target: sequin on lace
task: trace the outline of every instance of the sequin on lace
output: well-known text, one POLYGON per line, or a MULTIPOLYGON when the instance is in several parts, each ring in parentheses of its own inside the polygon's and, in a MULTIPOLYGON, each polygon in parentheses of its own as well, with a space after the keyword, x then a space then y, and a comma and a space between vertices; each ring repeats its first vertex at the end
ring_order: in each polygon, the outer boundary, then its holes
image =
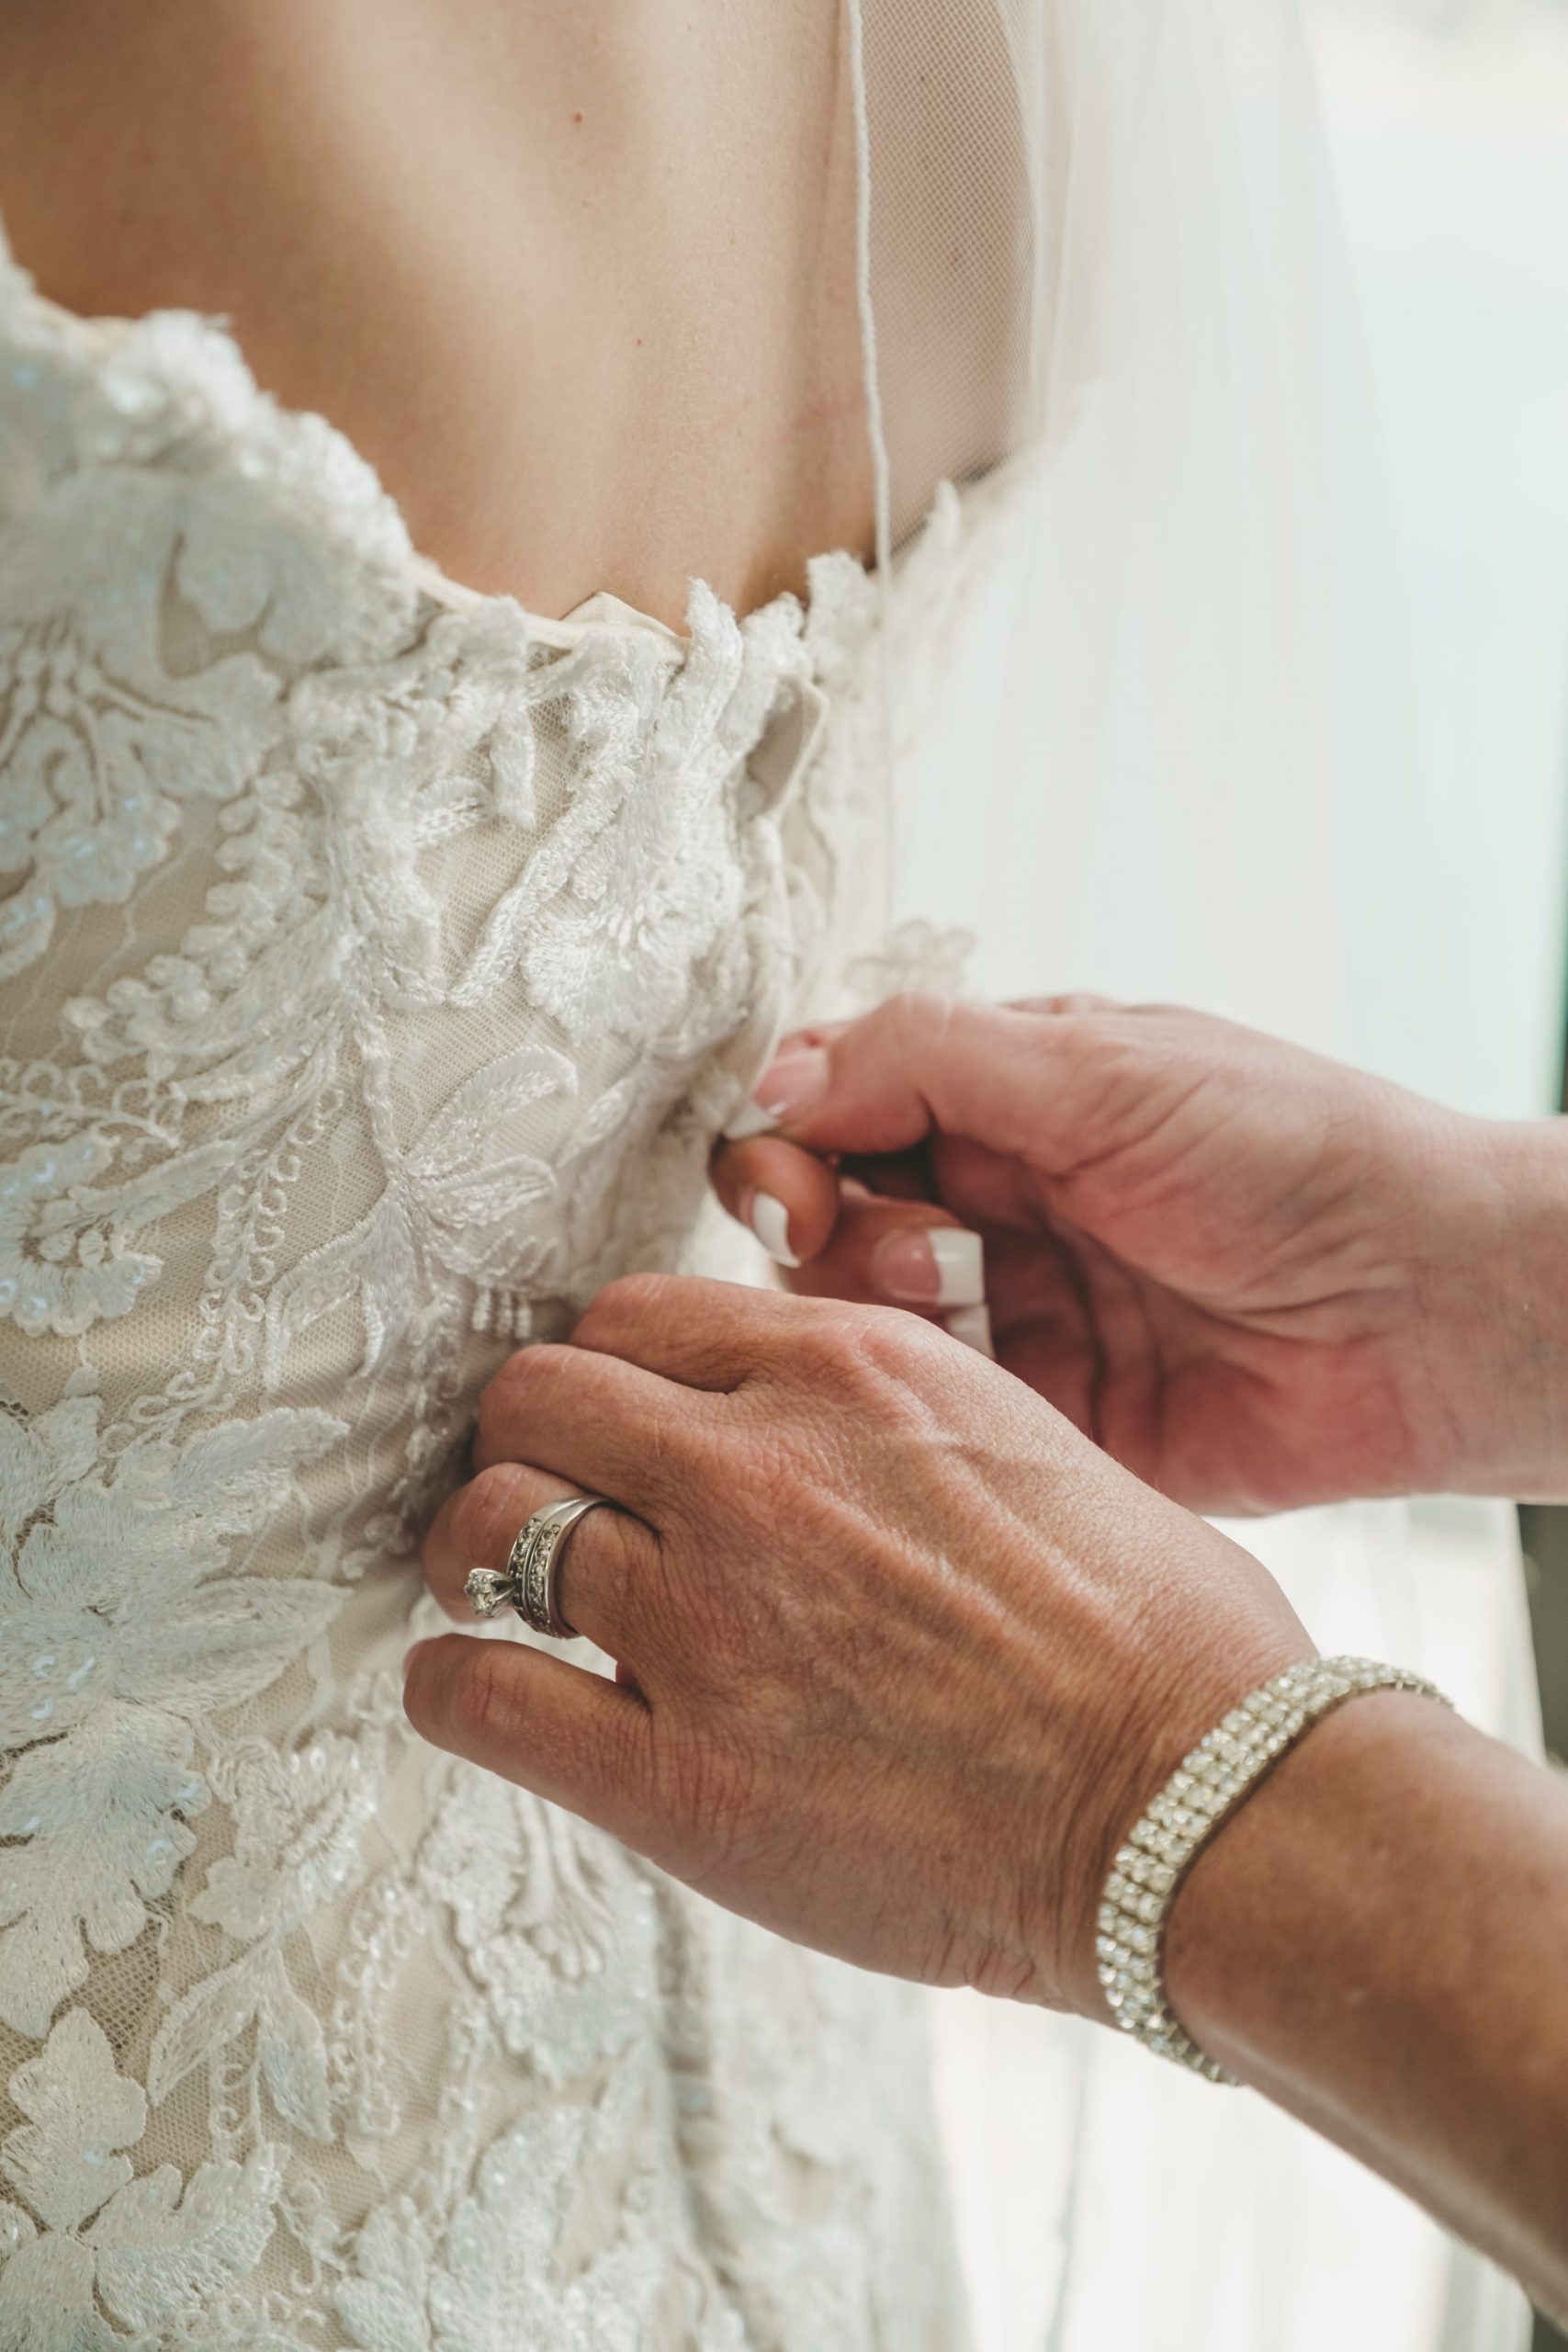
MULTIPOLYGON (((127 2343, 301 2352, 947 2350, 959 2340, 916 2014, 905 1994, 791 1950, 692 1899, 578 1823, 417 1743, 399 1706, 402 1653, 434 1621, 412 1553, 490 1373, 515 1343, 559 1332, 607 1277, 689 1262, 708 1145, 791 1017, 856 942, 839 921, 875 901, 883 816, 871 675, 880 600, 848 556, 815 565, 808 607, 784 596, 742 623, 699 586, 683 640, 613 604, 560 625, 432 580, 375 477, 325 423, 277 410, 218 329, 181 314, 90 325, 45 304, 0 251, 0 2348, 108 2352, 127 2343)), ((940 611, 962 525, 949 492, 897 574, 895 617, 940 611)))

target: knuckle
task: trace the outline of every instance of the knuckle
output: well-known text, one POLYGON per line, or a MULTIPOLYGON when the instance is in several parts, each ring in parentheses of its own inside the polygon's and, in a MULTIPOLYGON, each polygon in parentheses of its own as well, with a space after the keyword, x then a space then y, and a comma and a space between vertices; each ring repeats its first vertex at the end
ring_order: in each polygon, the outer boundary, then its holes
POLYGON ((453 1497, 449 1530, 455 1547, 473 1563, 491 1564, 491 1555, 509 1548, 519 1526, 516 1474, 509 1464, 495 1464, 479 1471, 453 1497))
POLYGON ((920 1367, 933 1362, 941 1333, 923 1318, 901 1309, 832 1300, 816 1305, 793 1333, 790 1370, 795 1379, 820 1407, 864 1404, 869 1391, 883 1391, 889 1383, 906 1385, 920 1377, 920 1367))
POLYGON ((673 1277, 648 1272, 635 1272, 615 1278, 598 1292, 578 1324, 576 1336, 581 1340, 593 1326, 638 1321, 658 1316, 665 1306, 673 1277))
POLYGON ((902 1385, 914 1385, 941 1362, 946 1336, 932 1323, 915 1314, 894 1308, 867 1308, 854 1331, 855 1367, 880 1385, 890 1380, 902 1385))
POLYGON ((859 1330, 872 1310, 833 1298, 803 1305, 803 1311, 788 1336, 797 1370, 808 1374, 826 1374, 829 1375, 852 1367, 858 1355, 859 1330))

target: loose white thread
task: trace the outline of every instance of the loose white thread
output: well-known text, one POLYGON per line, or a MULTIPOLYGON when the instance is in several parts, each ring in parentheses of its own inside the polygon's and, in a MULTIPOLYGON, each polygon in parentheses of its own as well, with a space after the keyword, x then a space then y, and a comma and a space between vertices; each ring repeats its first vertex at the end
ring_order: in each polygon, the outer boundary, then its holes
POLYGON ((875 559, 879 573, 886 582, 891 550, 890 470, 884 424, 877 349, 877 334, 872 285, 872 206, 870 129, 866 84, 863 0, 846 0, 850 34, 852 93, 857 167, 856 251, 857 305, 862 348, 867 427, 873 468, 875 559))
POLYGON ((896 889, 897 835, 891 670, 891 566, 892 548, 890 470, 882 401, 872 273, 872 155, 866 75, 863 0, 846 0, 856 166, 856 285, 867 433, 873 472, 874 554, 880 628, 876 651, 886 792, 884 817, 887 889, 896 889))

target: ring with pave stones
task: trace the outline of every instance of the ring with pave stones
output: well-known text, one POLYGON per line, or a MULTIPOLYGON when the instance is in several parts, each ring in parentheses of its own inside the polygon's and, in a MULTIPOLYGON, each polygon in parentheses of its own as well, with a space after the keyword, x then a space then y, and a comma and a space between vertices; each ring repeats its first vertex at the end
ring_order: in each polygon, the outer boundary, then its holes
POLYGON ((490 1618, 509 1602, 533 1630, 556 1640, 570 1641, 581 1638, 559 1611, 558 1597, 559 1566, 569 1537, 583 1517, 597 1508, 615 1508, 604 1498, 582 1494, 552 1503, 535 1512, 514 1539, 504 1573, 479 1566, 469 1570, 464 1590, 477 1616, 490 1618))

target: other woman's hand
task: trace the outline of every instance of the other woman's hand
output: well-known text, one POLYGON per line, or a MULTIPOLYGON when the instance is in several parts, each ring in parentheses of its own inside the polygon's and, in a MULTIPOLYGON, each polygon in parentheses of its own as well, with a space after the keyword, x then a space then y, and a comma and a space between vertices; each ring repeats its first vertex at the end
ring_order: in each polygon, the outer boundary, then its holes
POLYGON ((425 1545, 432 1589, 455 1618, 471 1623, 462 1588, 471 1566, 504 1569, 514 1536, 537 1507, 579 1489, 618 1505, 585 1517, 564 1555, 559 1599, 566 1619, 618 1663, 617 1682, 516 1642, 446 1636, 411 1653, 405 1703, 424 1736, 582 1815, 729 1908, 863 1966, 934 1983, 958 1983, 1100 2014, 1093 1925, 1110 1855, 1191 1742, 1246 1691, 1314 1650, 1278 1589, 1247 1554, 1118 1468, 1029 1389, 913 1316, 699 1282, 646 1278, 612 1284, 566 1345, 524 1351, 501 1371, 482 1398, 471 1479, 444 1507, 425 1545))
POLYGON ((998 1008, 906 996, 849 1026, 794 1039, 761 1082, 745 1136, 715 1158, 719 1195, 774 1251, 796 1292, 907 1305, 994 1349, 1001 1363, 1142 1477, 1195 1509, 1260 1511, 1342 1497, 1458 1489, 1550 1498, 1565 1490, 1568 1369, 1559 1338, 1568 1300, 1568 1143, 1560 1122, 1513 1126, 1463 1118, 1387 1084, 1242 1028, 1192 1012, 1074 998, 998 1008))

